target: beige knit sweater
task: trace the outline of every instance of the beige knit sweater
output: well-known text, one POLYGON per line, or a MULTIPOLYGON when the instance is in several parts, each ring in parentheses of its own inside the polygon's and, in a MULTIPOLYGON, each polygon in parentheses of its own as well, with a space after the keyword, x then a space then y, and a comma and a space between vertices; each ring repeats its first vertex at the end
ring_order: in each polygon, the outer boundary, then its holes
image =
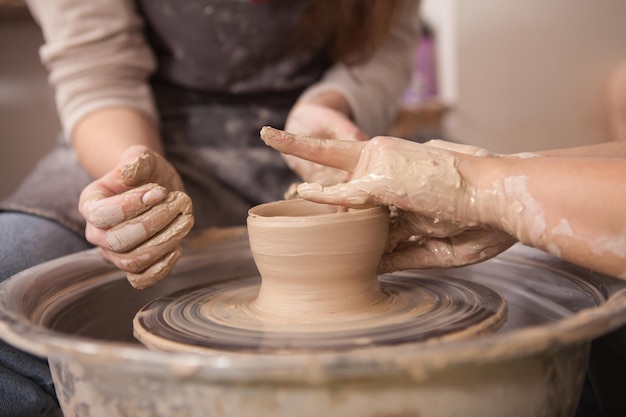
MULTIPOLYGON (((70 137, 76 123, 88 113, 110 106, 125 106, 139 110, 158 123, 158 116, 147 79, 155 68, 154 56, 142 33, 143 22, 132 0, 27 0, 29 8, 43 30, 45 42, 40 51, 41 60, 50 72, 49 81, 55 87, 57 108, 66 137, 70 137)), ((370 136, 384 133, 396 112, 399 97, 409 81, 412 71, 415 43, 419 35, 419 0, 406 0, 406 4, 385 44, 368 63, 349 68, 339 63, 329 69, 321 81, 305 90, 304 97, 328 90, 337 90, 347 98, 357 125, 370 136)))

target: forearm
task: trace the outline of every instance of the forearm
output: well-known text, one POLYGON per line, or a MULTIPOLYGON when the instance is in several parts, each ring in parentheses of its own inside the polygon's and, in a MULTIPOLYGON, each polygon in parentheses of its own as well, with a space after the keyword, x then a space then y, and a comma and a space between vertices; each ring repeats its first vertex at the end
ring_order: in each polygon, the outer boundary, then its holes
POLYGON ((133 109, 121 107, 112 107, 98 110, 87 115, 79 121, 73 131, 71 141, 81 163, 90 176, 97 179, 112 169, 119 163, 122 153, 132 145, 143 145, 157 152, 162 154, 162 147, 155 123, 141 113, 133 109))
MULTIPOLYGON (((134 109, 158 124, 158 116, 147 80, 157 64, 143 34, 143 23, 132 0, 91 0, 86 2, 78 0, 27 0, 30 10, 41 26, 46 41, 40 50, 41 61, 50 72, 49 81, 55 90, 56 104, 65 136, 81 147, 81 142, 74 139, 94 136, 94 129, 87 127, 93 123, 104 132, 115 129, 115 125, 97 122, 101 114, 107 114, 111 108, 123 108, 134 109), (82 132, 78 136, 75 132, 77 124, 83 124, 82 132)), ((108 137, 100 143, 113 143, 126 134, 108 137)), ((92 149, 97 152, 103 151, 94 140, 89 139, 92 149)))
POLYGON ((626 181, 626 161, 622 158, 600 158, 552 157, 548 158, 514 159, 506 158, 477 158, 475 178, 479 178, 476 198, 478 210, 485 222, 508 232, 524 243, 541 249, 577 264, 612 275, 626 278, 626 181))
POLYGON ((400 12, 393 28, 388 38, 372 57, 365 63, 350 66, 338 63, 333 66, 318 83, 313 85, 303 93, 303 100, 320 93, 333 92, 340 93, 349 105, 351 118, 368 137, 384 134, 395 116, 401 95, 410 81, 414 62, 414 51, 420 34, 419 0, 407 0, 404 7, 400 12))

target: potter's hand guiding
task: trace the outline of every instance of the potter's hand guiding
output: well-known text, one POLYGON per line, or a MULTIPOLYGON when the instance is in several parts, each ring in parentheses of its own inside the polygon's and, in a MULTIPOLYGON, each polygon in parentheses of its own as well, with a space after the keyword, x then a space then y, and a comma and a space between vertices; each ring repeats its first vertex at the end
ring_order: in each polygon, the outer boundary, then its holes
POLYGON ((398 208, 397 217, 391 226, 389 239, 388 252, 381 261, 380 272, 387 272, 404 269, 457 266, 477 262, 494 256, 512 245, 516 241, 510 235, 481 221, 480 207, 475 204, 476 187, 465 179, 458 167, 459 161, 455 153, 439 147, 427 146, 391 137, 378 137, 366 142, 352 142, 301 137, 266 127, 261 132, 261 137, 267 144, 284 153, 295 155, 319 163, 352 172, 352 180, 346 183, 327 186, 316 184, 300 184, 297 192, 304 198, 321 203, 334 204, 355 208, 383 205, 398 208))
POLYGON ((86 236, 91 243, 100 247, 104 256, 119 268, 127 272, 128 279, 135 288, 147 288, 166 276, 170 271, 180 256, 180 241, 194 225, 190 198, 182 191, 182 184, 178 175, 168 162, 156 153, 141 146, 136 146, 129 149, 123 156, 119 166, 85 188, 81 196, 79 208, 87 223, 86 236))

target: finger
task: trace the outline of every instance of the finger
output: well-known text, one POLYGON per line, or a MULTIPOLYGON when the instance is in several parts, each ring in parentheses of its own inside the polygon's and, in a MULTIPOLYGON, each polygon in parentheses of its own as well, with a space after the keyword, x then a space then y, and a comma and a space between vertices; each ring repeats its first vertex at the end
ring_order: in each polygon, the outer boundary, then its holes
POLYGON ((421 243, 414 242, 414 243, 401 247, 397 247, 393 252, 384 254, 378 266, 378 273, 381 274, 412 269, 426 269, 435 267, 435 265, 443 267, 441 264, 449 258, 438 258, 432 253, 430 248, 421 243))
POLYGON ((378 268, 378 273, 387 273, 400 270, 415 269, 446 268, 462 266, 478 262, 482 258, 475 256, 467 257, 459 256, 458 252, 460 248, 455 247, 449 238, 429 238, 427 239, 417 239, 413 241, 407 241, 397 246, 394 251, 383 256, 378 268))
MULTIPOLYGON (((116 168, 108 172, 99 179, 86 187, 84 193, 90 194, 100 192, 106 197, 117 194, 120 194, 132 188, 149 183, 158 183, 158 181, 150 180, 149 167, 146 163, 139 164, 144 168, 138 170, 141 174, 137 173, 136 179, 133 181, 124 180, 122 173, 128 166, 137 163, 136 161, 142 160, 142 155, 146 155, 150 152, 148 148, 144 146, 137 145, 129 147, 122 155, 116 168)), ((129 177, 129 172, 123 176, 129 177)))
POLYGON ((424 145, 446 150, 453 152, 470 155, 476 156, 480 157, 493 155, 488 151, 482 148, 476 146, 470 145, 451 142, 438 139, 428 140, 424 145))
POLYGON ((350 172, 353 172, 358 162, 362 150, 367 142, 358 141, 360 142, 342 140, 313 138, 305 136, 296 135, 266 126, 261 129, 261 138, 268 145, 282 153, 296 156, 316 163, 350 172))
POLYGON ((305 183, 298 185, 297 190, 298 194, 304 199, 319 203, 337 205, 353 208, 364 208, 376 206, 375 196, 373 196, 368 188, 359 187, 357 180, 350 181, 352 182, 326 186, 316 183, 305 183))
POLYGON ((87 213, 83 212, 83 208, 88 202, 91 206, 95 201, 105 199, 119 194, 123 194, 133 188, 137 188, 140 185, 146 185, 145 182, 137 182, 131 186, 129 186, 123 183, 121 174, 125 161, 131 161, 146 151, 146 148, 142 146, 133 146, 126 151, 122 157, 122 161, 117 168, 110 171, 97 180, 92 182, 85 187, 81 193, 79 200, 79 209, 84 217, 87 213))
POLYGON ((188 234, 193 225, 193 216, 190 214, 181 214, 175 218, 173 222, 160 232, 152 237, 136 248, 126 253, 118 253, 101 248, 104 257, 110 261, 120 269, 132 273, 141 273, 153 265, 164 256, 175 249, 183 238, 188 234))
POLYGON ((153 159, 151 154, 145 148, 137 146, 136 148, 135 146, 128 149, 122 158, 123 161, 120 168, 121 182, 130 187, 139 185, 151 179, 153 171, 153 159))
POLYGON ((303 198, 312 201, 321 203, 339 205, 351 208, 365 208, 377 206, 403 206, 406 197, 406 193, 395 191, 393 187, 389 186, 388 181, 382 178, 373 176, 366 176, 350 180, 349 182, 326 186, 318 183, 303 183, 297 186, 298 194, 303 198))
POLYGON ((430 216, 427 216, 420 213, 405 210, 395 207, 393 219, 390 226, 388 241, 388 248, 393 249, 400 243, 416 236, 423 238, 445 238, 453 236, 457 237, 465 234, 471 236, 472 232, 469 226, 446 221, 441 221, 430 216))
POLYGON ((429 234, 427 228, 423 227, 414 227, 417 225, 426 224, 428 223, 428 219, 415 213, 408 212, 395 208, 392 213, 388 236, 388 240, 386 248, 386 252, 392 252, 402 242, 404 242, 416 236, 428 236, 429 234))
POLYGON ((140 187, 135 188, 120 194, 108 196, 107 192, 100 189, 91 192, 88 190, 84 192, 80 202, 79 209, 88 224, 100 229, 107 229, 133 218, 146 211, 166 198, 168 194, 165 188, 156 184, 151 183, 140 187))
POLYGON ((173 192, 168 194, 167 198, 163 201, 154 206, 147 211, 123 223, 106 230, 94 228, 89 228, 86 233, 89 242, 96 245, 115 252, 126 252, 136 247, 163 229, 169 224, 180 214, 190 214, 192 211, 192 204, 190 199, 186 194, 179 192, 173 192))
POLYGON ((127 273, 127 279, 134 288, 139 289, 145 289, 152 286, 167 276, 171 271, 181 256, 182 251, 180 247, 178 247, 166 255, 150 267, 147 269, 140 273, 127 273))
POLYGON ((394 251, 383 256, 378 268, 379 273, 386 273, 400 270, 413 269, 443 268, 456 267, 473 264, 492 258, 507 249, 515 243, 515 239, 504 232, 494 229, 478 229, 466 231, 456 236, 444 238, 427 238, 404 242, 396 247, 394 251))
POLYGON ((149 182, 153 182, 168 186, 171 191, 179 190, 183 190, 183 185, 181 180, 174 170, 170 167, 168 162, 157 153, 142 146, 133 146, 126 151, 122 159, 122 163, 119 170, 121 181, 126 187, 134 187, 149 182))

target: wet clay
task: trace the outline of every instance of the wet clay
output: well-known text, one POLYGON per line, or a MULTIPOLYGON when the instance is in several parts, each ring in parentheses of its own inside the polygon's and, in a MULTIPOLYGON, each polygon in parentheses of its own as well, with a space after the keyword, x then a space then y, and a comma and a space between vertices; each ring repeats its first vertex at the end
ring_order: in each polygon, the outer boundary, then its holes
POLYGON ((248 230, 252 254, 263 281, 254 305, 257 310, 298 323, 302 315, 314 317, 327 314, 338 315, 366 310, 383 299, 376 275, 377 266, 385 248, 389 226, 389 212, 384 206, 361 210, 342 210, 334 206, 313 203, 301 199, 264 204, 251 209, 248 218, 248 230))
POLYGON ((301 200, 291 200, 260 205, 249 211, 248 228, 251 251, 261 276, 260 287, 257 279, 238 280, 216 285, 190 289, 164 297, 145 306, 134 319, 135 336, 147 346, 163 350, 250 350, 341 349, 370 345, 394 344, 446 337, 471 337, 496 330, 506 321, 506 302, 494 291, 480 285, 463 281, 411 280, 387 277, 378 279, 376 270, 386 244, 389 218, 388 210, 383 207, 358 210, 339 210, 335 207, 301 200))

